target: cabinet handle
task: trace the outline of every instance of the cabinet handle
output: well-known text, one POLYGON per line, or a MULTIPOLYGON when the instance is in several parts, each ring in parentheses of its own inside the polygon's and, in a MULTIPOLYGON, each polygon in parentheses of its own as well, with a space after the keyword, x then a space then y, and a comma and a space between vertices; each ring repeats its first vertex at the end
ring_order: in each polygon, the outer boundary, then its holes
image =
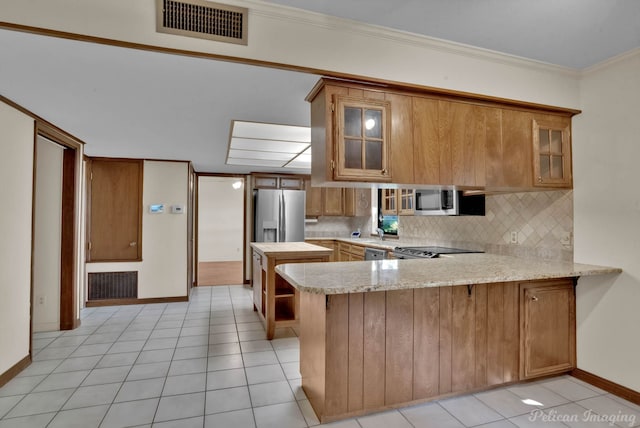
POLYGON ((129 243, 130 248, 131 247, 135 247, 137 244, 137 242, 133 241, 129 243))
POLYGON ((538 182, 541 182, 539 183, 543 182, 542 177, 539 176, 538 178, 538 182))
POLYGON ((533 296, 532 295, 531 300, 535 302, 539 300, 537 296, 533 296))
POLYGON ((382 175, 387 175, 387 169, 383 169, 382 171, 382 175))

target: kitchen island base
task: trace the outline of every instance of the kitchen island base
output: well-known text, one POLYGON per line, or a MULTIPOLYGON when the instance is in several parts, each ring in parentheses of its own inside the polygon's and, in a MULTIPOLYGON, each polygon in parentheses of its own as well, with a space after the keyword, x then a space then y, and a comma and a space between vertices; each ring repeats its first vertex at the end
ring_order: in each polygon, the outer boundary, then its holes
POLYGON ((300 292, 300 310, 306 315, 300 318, 300 367, 303 388, 321 423, 388 409, 406 406, 443 397, 469 393, 523 380, 567 372, 575 367, 575 313, 574 282, 570 279, 482 284, 326 295, 300 292))

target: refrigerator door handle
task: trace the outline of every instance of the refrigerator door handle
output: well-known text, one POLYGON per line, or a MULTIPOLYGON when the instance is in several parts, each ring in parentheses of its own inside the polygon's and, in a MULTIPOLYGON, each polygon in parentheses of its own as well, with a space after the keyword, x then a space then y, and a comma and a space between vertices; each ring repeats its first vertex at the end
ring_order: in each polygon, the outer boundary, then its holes
POLYGON ((286 242, 287 238, 286 233, 287 233, 286 228, 286 209, 284 192, 280 192, 280 202, 281 200, 280 209, 280 229, 281 237, 280 241, 282 242, 286 242))

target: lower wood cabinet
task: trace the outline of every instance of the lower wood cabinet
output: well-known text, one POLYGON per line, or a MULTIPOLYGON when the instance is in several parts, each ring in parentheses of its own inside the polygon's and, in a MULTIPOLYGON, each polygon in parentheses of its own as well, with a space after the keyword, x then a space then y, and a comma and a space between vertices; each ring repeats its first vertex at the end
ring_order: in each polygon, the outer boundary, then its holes
POLYGON ((558 281, 526 283, 520 285, 520 316, 521 330, 520 351, 521 355, 520 378, 526 379, 568 371, 576 366, 575 334, 575 292, 573 281, 568 279, 558 281))
POLYGON ((344 242, 338 242, 338 261, 364 261, 365 247, 360 245, 346 243, 344 242))
POLYGON ((575 367, 575 304, 572 280, 512 282, 331 295, 300 293, 301 312, 305 314, 300 320, 300 366, 303 388, 322 423, 347 417, 400 406, 450 395, 485 389, 493 386, 570 370, 575 367))
POLYGON ((305 242, 311 244, 321 246, 332 250, 333 252, 329 257, 329 262, 338 261, 336 255, 336 244, 334 240, 326 239, 305 239, 305 242))

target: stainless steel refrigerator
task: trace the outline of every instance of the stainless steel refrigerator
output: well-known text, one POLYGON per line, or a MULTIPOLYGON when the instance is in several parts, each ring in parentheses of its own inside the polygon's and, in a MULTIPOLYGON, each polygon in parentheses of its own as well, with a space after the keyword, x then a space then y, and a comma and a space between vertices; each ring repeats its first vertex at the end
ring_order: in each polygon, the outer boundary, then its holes
POLYGON ((305 190, 281 190, 259 189, 254 191, 254 242, 304 242, 305 200, 305 190))

